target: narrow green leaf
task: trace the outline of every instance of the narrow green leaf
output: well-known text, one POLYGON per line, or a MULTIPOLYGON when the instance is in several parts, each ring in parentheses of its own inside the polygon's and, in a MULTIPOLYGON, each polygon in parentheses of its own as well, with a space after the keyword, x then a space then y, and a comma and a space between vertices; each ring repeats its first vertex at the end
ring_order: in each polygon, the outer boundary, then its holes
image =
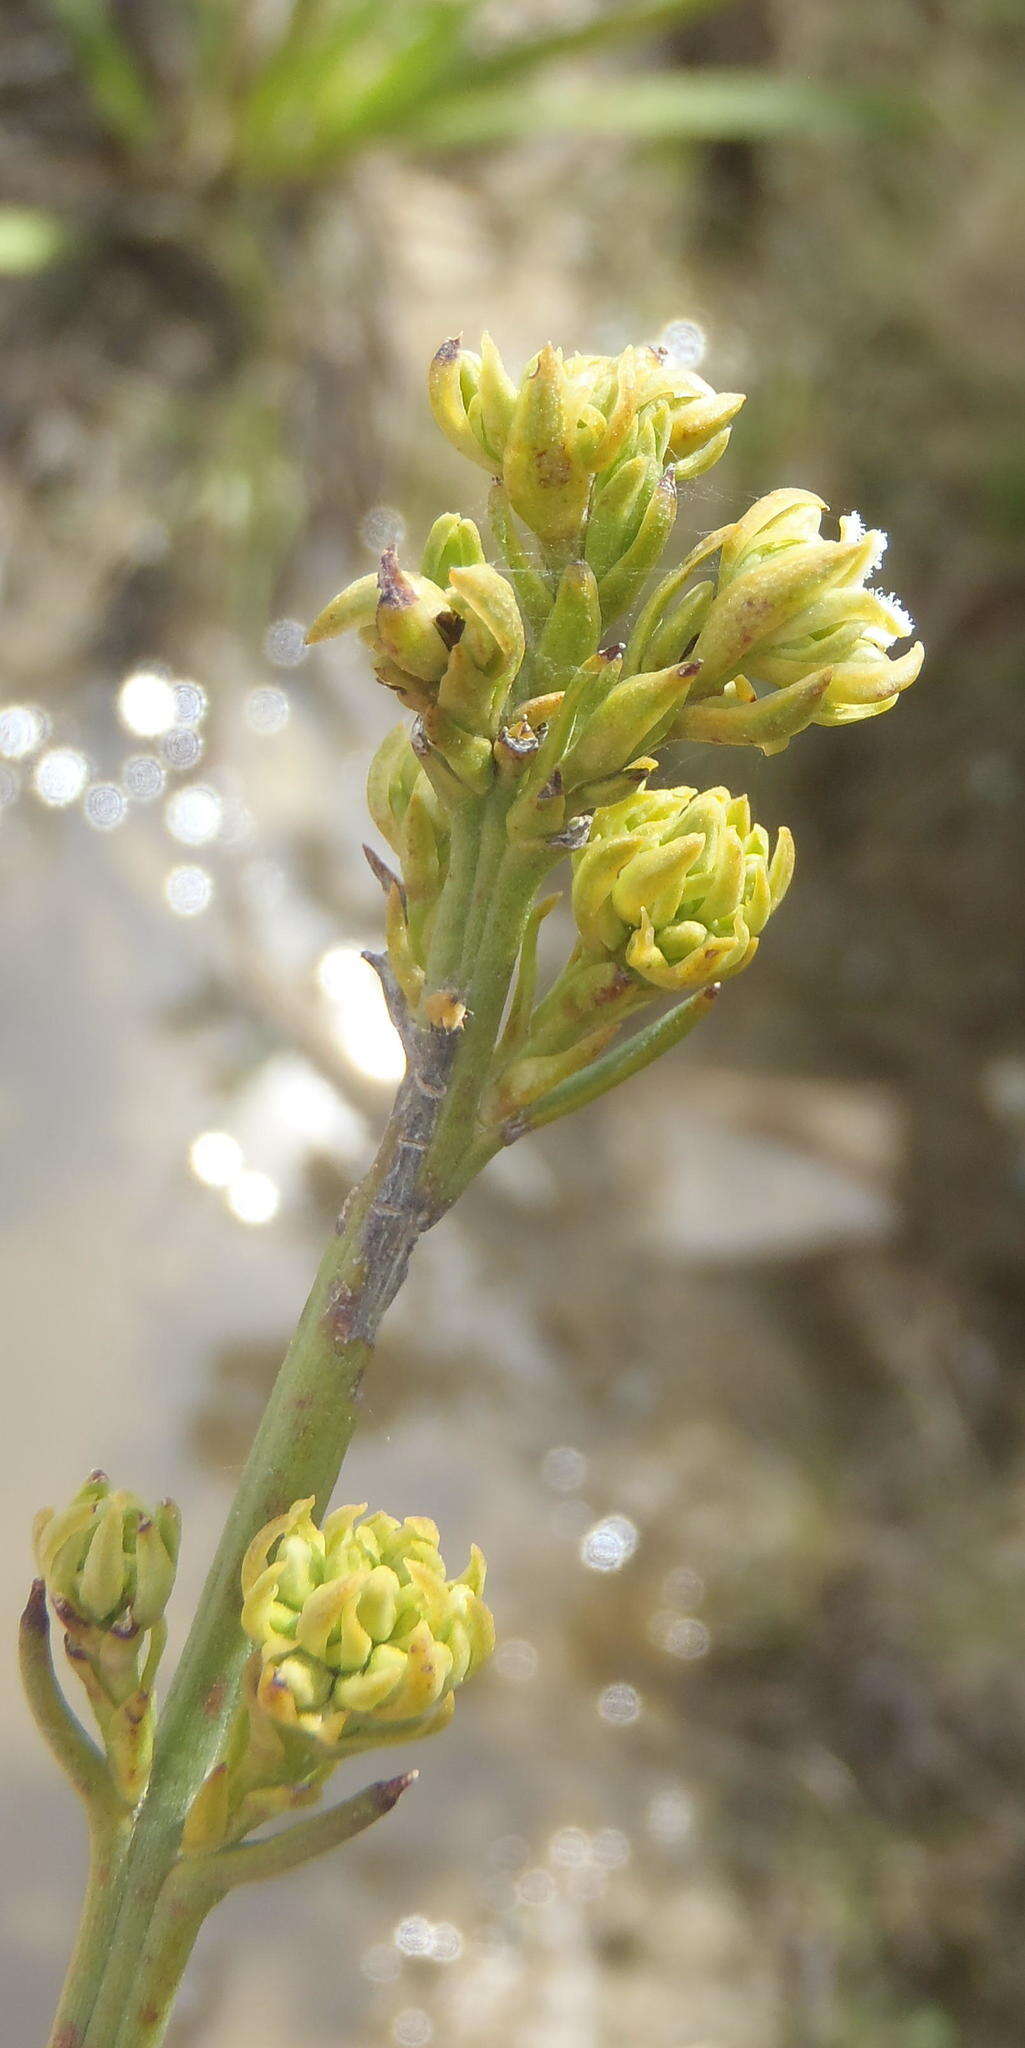
POLYGON ((444 148, 472 147, 541 134, 655 140, 673 138, 707 140, 759 138, 795 134, 805 137, 858 131, 872 116, 872 109, 856 98, 794 78, 724 68, 636 77, 566 91, 544 88, 529 94, 492 90, 434 101, 407 130, 410 140, 444 148))
POLYGON ((474 85, 493 84, 547 66, 556 61, 601 49, 622 41, 636 41, 666 33, 702 16, 719 10, 724 4, 733 4, 733 0, 649 0, 649 4, 621 5, 574 26, 523 38, 475 61, 471 75, 474 85))
POLYGON ((150 144, 158 128, 158 109, 131 52, 116 27, 108 0, 51 0, 55 14, 74 47, 83 77, 100 120, 117 139, 136 148, 150 144))

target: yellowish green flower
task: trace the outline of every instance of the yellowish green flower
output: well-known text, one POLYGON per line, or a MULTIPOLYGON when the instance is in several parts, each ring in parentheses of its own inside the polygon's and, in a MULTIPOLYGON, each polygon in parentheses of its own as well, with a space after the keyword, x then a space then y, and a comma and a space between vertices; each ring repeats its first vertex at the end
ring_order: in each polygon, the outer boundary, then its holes
POLYGON ((429 394, 437 424, 459 451, 501 479, 512 509, 545 546, 566 549, 579 542, 589 510, 593 481, 626 457, 658 457, 645 497, 637 499, 636 535, 645 507, 668 464, 676 480, 698 474, 717 460, 728 444, 730 423, 744 402, 741 394, 718 394, 694 372, 676 365, 665 352, 652 347, 628 348, 618 356, 569 355, 547 344, 528 364, 518 384, 510 378, 490 337, 483 337, 480 355, 463 348, 458 340, 446 342, 436 354, 429 373, 429 394))
POLYGON ((584 947, 596 955, 609 955, 656 988, 684 993, 739 972, 753 957, 762 929, 787 890, 793 870, 793 840, 783 827, 772 852, 765 828, 751 822, 748 800, 719 787, 701 793, 682 788, 638 793, 596 811, 588 844, 574 859, 573 908, 584 947))
POLYGON ((180 1512, 167 1500, 150 1510, 135 1494, 112 1488, 105 1474, 96 1471, 64 1510, 43 1509, 34 1520, 34 1546, 40 1572, 64 1630, 67 1656, 84 1687, 104 1743, 114 1785, 127 1806, 135 1806, 145 1789, 152 1755, 154 1728, 152 1685, 166 1639, 164 1611, 173 1586, 180 1540, 180 1512))
POLYGON ((164 1501, 151 1511, 134 1493, 112 1489, 105 1474, 97 1472, 91 1476, 64 1510, 42 1509, 36 1518, 33 1533, 36 1558, 49 1593, 62 1616, 109 1630, 124 1625, 146 1630, 161 1618, 174 1582, 180 1539, 180 1514, 172 1502, 164 1501))
POLYGON ((312 1500, 302 1500, 266 1526, 249 1547, 243 1570, 243 1628, 260 1653, 256 1705, 286 1730, 295 1730, 337 1756, 384 1742, 406 1740, 437 1731, 452 1714, 455 1690, 489 1657, 494 1643, 493 1620, 482 1598, 486 1567, 478 1549, 457 1579, 447 1579, 436 1524, 424 1516, 398 1521, 383 1512, 367 1516, 363 1506, 344 1507, 328 1515, 320 1529, 312 1519, 312 1500))
POLYGON ((821 536, 822 501, 809 492, 784 488, 758 501, 723 537, 716 586, 691 652, 703 667, 681 725, 685 735, 700 717, 700 702, 728 691, 738 708, 762 687, 791 693, 792 701, 808 710, 803 722, 837 726, 876 716, 890 709, 918 674, 925 654, 920 642, 897 655, 890 650, 913 634, 913 624, 898 599, 871 586, 887 543, 881 531, 866 531, 857 514, 841 516, 837 540, 821 536), (809 690, 811 683, 822 684, 816 696, 809 690))

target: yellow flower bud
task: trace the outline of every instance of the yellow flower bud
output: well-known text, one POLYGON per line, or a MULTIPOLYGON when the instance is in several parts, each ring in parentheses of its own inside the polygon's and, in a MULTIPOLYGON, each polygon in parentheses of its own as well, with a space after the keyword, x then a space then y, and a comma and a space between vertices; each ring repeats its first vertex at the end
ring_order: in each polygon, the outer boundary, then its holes
POLYGON ((657 988, 683 993, 740 971, 754 955, 758 936, 788 887, 793 869, 793 841, 784 827, 771 857, 767 832, 751 822, 748 801, 719 788, 700 793, 684 788, 638 793, 595 812, 590 841, 574 860, 573 909, 585 948, 611 955, 657 988))
POLYGON ((572 545, 580 535, 587 510, 593 471, 587 459, 588 440, 593 447, 596 432, 593 423, 581 428, 578 404, 560 352, 547 345, 529 367, 522 381, 507 436, 502 465, 502 477, 511 507, 541 541, 553 546, 572 545))
POLYGON ((525 649, 524 627, 511 584, 491 565, 484 563, 451 569, 451 605, 462 627, 452 646, 437 694, 438 707, 466 731, 492 738, 497 734, 500 713, 522 662, 525 649))
POLYGON ((484 562, 486 558, 479 531, 473 521, 453 513, 442 514, 434 523, 426 540, 421 560, 421 574, 443 588, 449 583, 451 569, 484 562))
POLYGON ((359 578, 339 592, 317 616, 306 632, 305 639, 307 645, 317 644, 329 638, 336 637, 348 630, 362 630, 372 626, 375 617, 380 595, 376 573, 359 578))
POLYGON ((63 1511, 42 1510, 34 1523, 34 1547, 40 1571, 58 1611, 106 1631, 126 1622, 140 1629, 151 1628, 163 1613, 173 1585, 180 1540, 180 1516, 173 1502, 163 1502, 151 1511, 131 1492, 112 1489, 105 1474, 95 1473, 63 1511))
POLYGON ((451 619, 451 605, 445 592, 426 577, 408 576, 401 570, 393 547, 382 553, 378 574, 379 599, 374 618, 375 633, 384 655, 405 675, 429 683, 437 683, 445 671, 452 640, 445 628, 451 619))
POLYGON ((651 347, 639 352, 638 399, 643 407, 656 402, 667 407, 669 422, 668 453, 677 465, 677 480, 703 473, 717 461, 728 445, 730 424, 746 401, 740 393, 718 393, 694 371, 674 364, 668 351, 651 347))
POLYGON ((152 1757, 154 1730, 152 1683, 167 1635, 162 1617, 173 1585, 180 1540, 180 1516, 175 1504, 166 1500, 150 1511, 133 1493, 112 1489, 105 1474, 94 1473, 64 1511, 42 1510, 34 1522, 34 1546, 41 1574, 65 1630, 65 1648, 72 1667, 84 1687, 103 1741, 113 1784, 126 1807, 134 1807, 144 1792, 152 1757))
POLYGON ((363 1507, 343 1508, 328 1516, 320 1529, 311 1518, 312 1500, 303 1500, 266 1526, 250 1545, 243 1568, 243 1627, 261 1655, 255 1700, 265 1716, 338 1756, 383 1742, 409 1739, 435 1731, 451 1715, 454 1690, 489 1657, 494 1641, 493 1619, 482 1598, 486 1564, 476 1548, 462 1576, 447 1580, 435 1523, 422 1516, 400 1522, 381 1512, 367 1517, 363 1507))
MULTIPOLYGON (((752 708, 759 684, 780 692, 821 678, 824 689, 793 696, 793 716, 779 722, 788 737, 803 724, 841 725, 881 714, 918 675, 924 655, 919 642, 896 658, 889 652, 896 642, 910 637, 914 627, 898 600, 866 585, 878 567, 886 544, 883 533, 866 531, 856 514, 840 518, 837 541, 820 536, 823 502, 810 493, 786 488, 759 500, 727 533, 722 546, 716 590, 692 650, 703 671, 677 732, 684 737, 727 737, 700 730, 704 703, 742 676, 752 708)), ((732 723, 743 740, 745 724, 743 691, 732 723)))
POLYGON ((622 771, 643 748, 656 745, 685 704, 697 671, 696 665, 673 665, 661 671, 621 677, 619 657, 604 664, 605 673, 581 702, 575 735, 561 765, 566 790, 579 790, 622 771))

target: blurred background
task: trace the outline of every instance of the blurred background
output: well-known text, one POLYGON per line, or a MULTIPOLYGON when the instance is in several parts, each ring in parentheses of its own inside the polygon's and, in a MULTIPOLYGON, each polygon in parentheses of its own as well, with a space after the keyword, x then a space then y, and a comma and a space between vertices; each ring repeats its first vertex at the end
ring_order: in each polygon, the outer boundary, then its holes
MULTIPOLYGON (((503 1646, 395 1816, 346 1855, 220 1910, 200 1943, 173 2040, 201 2048, 476 2048, 1019 2048, 1025 1995, 1025 1409, 1020 1372, 1025 1204, 1021 635, 1024 487, 1021 0, 634 0, 7 0, 0 38, 0 546, 5 607, 0 685, 1 1289, 6 1360, 5 1641, 28 1583, 31 1510, 68 1495, 91 1465, 186 1509, 180 1632, 271 1377, 344 1190, 368 1162, 399 1064, 359 948, 377 935, 381 903, 359 857, 365 763, 393 711, 345 642, 303 660, 300 622, 401 531, 414 550, 439 509, 480 513, 486 482, 441 445, 424 403, 425 360, 447 334, 489 327, 515 368, 546 338, 600 351, 659 336, 749 401, 726 460, 685 498, 679 546, 777 484, 799 483, 893 531, 887 571, 928 644, 924 678, 885 722, 803 736, 784 756, 689 757, 686 778, 748 786, 764 819, 795 827, 799 876, 757 964, 688 1047, 606 1103, 509 1153, 428 1240, 386 1329, 344 1495, 438 1516, 453 1569, 472 1534, 487 1550, 503 1646)), ((11 1840, 0 1913, 10 2038, 44 2038, 81 1888, 83 1830, 30 1725, 5 1665, 1 1783, 11 1840)))

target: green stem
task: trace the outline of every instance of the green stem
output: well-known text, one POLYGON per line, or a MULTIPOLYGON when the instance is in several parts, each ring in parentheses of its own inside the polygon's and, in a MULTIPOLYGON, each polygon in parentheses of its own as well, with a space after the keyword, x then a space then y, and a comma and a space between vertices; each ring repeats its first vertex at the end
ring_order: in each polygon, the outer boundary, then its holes
MULTIPOLYGON (((117 2032, 102 2037, 110 2044, 124 2040, 134 2048, 156 2048, 163 2040, 181 1979, 206 1916, 224 1894, 209 1872, 198 1872, 184 1862, 171 1869, 165 1879, 143 1935, 141 1947, 133 1957, 130 1978, 123 2002, 123 2023, 117 2032)), ((86 2043, 95 2039, 92 2025, 85 2037, 86 2043)))
POLYGON ((482 836, 477 817, 460 820, 455 880, 439 918, 439 964, 451 968, 461 952, 471 1013, 461 1033, 408 1025, 409 1068, 376 1159, 365 1180, 352 1194, 324 1258, 253 1445, 160 1722, 152 1779, 136 1825, 121 1884, 121 1907, 109 1943, 109 1959, 79 2048, 139 2048, 161 2036, 139 2030, 135 1981, 144 1944, 164 1943, 179 1975, 196 1932, 177 1880, 167 1895, 186 1811, 222 1747, 247 1650, 239 1622, 240 1564, 254 1532, 298 1497, 309 1494, 325 1507, 358 1418, 359 1389, 380 1319, 402 1282, 416 1240, 464 1184, 479 1104, 536 880, 551 857, 508 850, 503 816, 491 817, 482 836))
POLYGON ((220 1749, 232 1713, 247 1645, 240 1626, 239 1571, 252 1534, 297 1498, 310 1493, 325 1507, 356 1425, 360 1386, 381 1316, 402 1282, 413 1245, 425 1222, 420 1180, 454 1048, 445 1032, 419 1033, 420 1061, 404 1083, 373 1167, 345 1206, 340 1233, 328 1247, 271 1396, 236 1495, 161 1719, 151 1784, 137 1821, 110 1963, 85 2038, 90 2048, 112 2048, 141 1948, 177 1846, 185 1813, 220 1749))
POLYGON ((54 2021, 50 2048, 67 2048, 81 2038, 81 2028, 88 2017, 105 1964, 108 1940, 119 1898, 118 1877, 130 1834, 131 1816, 118 1797, 105 1760, 68 1705, 54 1672, 44 1581, 34 1581, 19 1629, 19 1661, 24 1691, 37 1725, 52 1753, 87 1808, 90 1837, 89 1872, 77 1936, 54 2021))
POLYGON ((426 1175, 436 1209, 447 1206, 472 1178, 467 1161, 478 1157, 482 1165, 498 1146, 480 1152, 479 1106, 490 1076, 492 1057, 536 889, 553 862, 549 848, 525 849, 508 844, 503 813, 496 817, 497 804, 487 822, 477 880, 477 900, 471 904, 466 929, 459 991, 467 1003, 467 1013, 426 1175))
POLYGON ((85 2038, 85 2030, 102 1978, 121 1895, 120 1879, 132 1828, 128 1815, 111 1825, 94 1824, 90 1831, 90 1860, 83 1906, 75 1941, 47 2048, 76 2048, 85 2038))
POLYGON ((44 1580, 34 1580, 19 1628, 19 1662, 23 1688, 35 1722, 55 1758, 95 1820, 112 1822, 122 1810, 104 1757, 82 1727, 65 1698, 57 1680, 52 1659, 49 1621, 44 1580))
POLYGON ((415 1770, 375 1783, 347 1801, 264 1840, 220 1851, 214 1860, 221 1892, 242 1884, 282 1875, 361 1833, 390 1810, 419 1775, 415 1770))
POLYGON ((283 1874, 357 1836, 390 1810, 418 1774, 414 1771, 376 1783, 325 1814, 296 1825, 264 1841, 219 1852, 207 1858, 184 1858, 177 1862, 166 1876, 134 1970, 118 2039, 134 2048, 158 2048, 163 2040, 179 1985, 205 1918, 233 1887, 283 1874))

